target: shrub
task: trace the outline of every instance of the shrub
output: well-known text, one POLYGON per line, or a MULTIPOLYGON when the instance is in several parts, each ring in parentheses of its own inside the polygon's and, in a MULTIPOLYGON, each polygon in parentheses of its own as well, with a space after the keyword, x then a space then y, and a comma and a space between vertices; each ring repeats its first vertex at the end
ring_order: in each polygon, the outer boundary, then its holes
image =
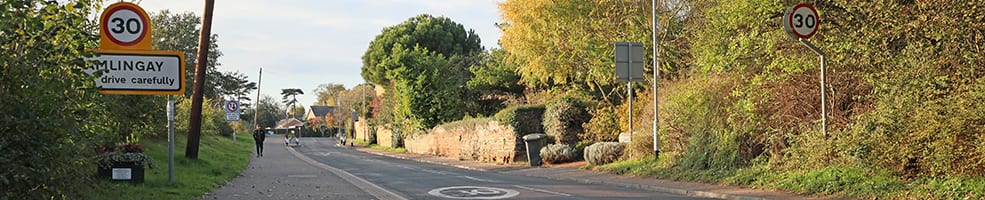
POLYGON ((544 105, 522 105, 520 106, 512 106, 502 110, 495 115, 495 119, 501 124, 508 125, 513 128, 516 139, 515 143, 517 144, 515 148, 517 155, 515 155, 525 157, 525 151, 524 142, 522 139, 522 135, 533 133, 543 133, 542 118, 544 110, 544 105))
POLYGON ((584 132, 578 137, 596 142, 605 141, 616 141, 618 138, 619 126, 618 117, 614 108, 610 106, 601 106, 591 111, 591 117, 589 121, 583 124, 584 132))
POLYGON ((554 137, 561 143, 566 144, 575 144, 579 139, 577 134, 584 132, 582 124, 588 121, 591 117, 587 112, 584 105, 578 100, 574 98, 565 96, 558 99, 554 100, 547 104, 543 117, 543 124, 545 133, 554 137))
POLYGON ((550 144, 540 150, 540 155, 543 161, 550 164, 554 164, 570 162, 576 160, 578 155, 577 150, 573 147, 569 145, 563 144, 550 144))
POLYGON ((588 140, 582 140, 584 141, 580 141, 574 145, 578 154, 578 157, 582 157, 584 156, 585 148, 595 143, 594 141, 588 140))
POLYGON ((610 163, 615 161, 622 155, 625 145, 621 143, 613 142, 600 142, 589 146, 585 149, 585 153, 584 158, 589 164, 594 165, 602 165, 610 163))
POLYGON ((759 155, 762 148, 757 142, 757 136, 753 134, 759 129, 756 117, 752 112, 755 105, 754 101, 743 99, 742 92, 734 87, 742 82, 731 77, 715 74, 704 76, 696 76, 691 80, 681 83, 678 87, 676 92, 667 94, 667 102, 663 104, 661 117, 670 129, 660 132, 669 137, 684 137, 675 141, 665 142, 672 152, 676 142, 688 141, 682 155, 681 166, 692 169, 732 168, 744 165, 750 160, 759 155))
POLYGON ((652 133, 644 132, 642 134, 638 133, 633 135, 631 140, 625 149, 623 157, 626 159, 639 159, 647 157, 654 157, 653 144, 653 137, 652 133))
POLYGON ((542 117, 545 109, 543 105, 524 105, 520 106, 514 106, 504 109, 497 113, 495 117, 501 124, 508 125, 514 128, 514 131, 518 137, 526 134, 543 132, 542 121, 542 117))

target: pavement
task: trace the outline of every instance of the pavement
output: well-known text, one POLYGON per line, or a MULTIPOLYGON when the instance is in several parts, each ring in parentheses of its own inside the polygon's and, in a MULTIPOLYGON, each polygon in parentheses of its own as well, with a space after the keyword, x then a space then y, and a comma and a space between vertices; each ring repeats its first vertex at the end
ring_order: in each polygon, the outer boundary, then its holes
POLYGON ((696 197, 747 200, 776 199, 845 199, 841 197, 827 196, 809 196, 780 191, 774 191, 750 188, 703 183, 674 181, 645 177, 623 175, 579 169, 586 163, 581 162, 558 165, 546 165, 538 167, 533 167, 525 165, 505 165, 464 160, 452 158, 410 153, 399 153, 355 146, 354 149, 365 152, 380 155, 423 162, 452 166, 465 169, 521 175, 558 180, 571 181, 589 184, 597 184, 617 186, 648 191, 668 193, 696 197))
MULTIPOLYGON (((281 140, 267 140, 263 157, 252 157, 248 166, 241 176, 232 180, 212 193, 207 194, 201 199, 403 199, 403 198, 365 180, 342 170, 331 167, 313 160, 289 147, 285 147, 281 140)), ((757 199, 838 199, 841 197, 823 196, 807 196, 786 192, 702 183, 673 181, 647 177, 629 176, 579 169, 585 162, 533 167, 525 165, 505 165, 410 153, 399 153, 362 147, 357 145, 349 148, 373 154, 422 162, 451 166, 470 170, 485 171, 583 183, 607 185, 657 192, 676 194, 694 197, 752 200, 757 199)))
POLYGON ((246 169, 239 177, 235 178, 218 189, 205 195, 201 199, 232 199, 236 200, 259 199, 335 199, 339 200, 360 199, 391 199, 385 193, 379 193, 380 189, 359 178, 345 172, 314 161, 298 153, 292 147, 285 147, 283 141, 275 137, 266 139, 263 157, 257 157, 255 151, 246 169))

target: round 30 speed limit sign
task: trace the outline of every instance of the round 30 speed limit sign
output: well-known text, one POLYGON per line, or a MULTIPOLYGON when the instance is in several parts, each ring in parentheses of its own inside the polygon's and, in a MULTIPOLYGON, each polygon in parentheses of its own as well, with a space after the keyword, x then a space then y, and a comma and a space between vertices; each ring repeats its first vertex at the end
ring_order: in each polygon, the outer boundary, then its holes
POLYGON ((783 24, 786 32, 792 36, 803 39, 808 39, 814 35, 818 31, 819 20, 817 11, 811 4, 799 4, 787 10, 787 11, 783 17, 783 24))
POLYGON ((134 4, 126 2, 119 2, 111 5, 105 9, 100 19, 101 44, 101 48, 106 49, 121 49, 150 50, 150 42, 149 38, 150 30, 150 22, 147 13, 141 8, 134 4))

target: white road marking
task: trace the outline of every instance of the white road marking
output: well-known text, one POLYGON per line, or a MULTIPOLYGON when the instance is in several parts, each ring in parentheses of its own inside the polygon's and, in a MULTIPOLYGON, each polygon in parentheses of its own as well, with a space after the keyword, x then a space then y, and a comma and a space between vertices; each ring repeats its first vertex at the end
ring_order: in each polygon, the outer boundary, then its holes
POLYGON ((485 182, 498 183, 499 181, 488 180, 486 179, 477 178, 469 176, 458 176, 467 179, 478 181, 485 182))
POLYGON ((429 191, 428 194, 439 197, 453 199, 478 199, 482 200, 495 199, 504 199, 517 196, 519 192, 515 190, 491 187, 473 186, 453 186, 449 187, 437 188, 429 191))
POLYGON ((563 196, 573 196, 570 194, 564 193, 551 191, 547 190, 529 187, 525 186, 517 185, 512 185, 515 187, 524 189, 534 191, 545 193, 553 194, 563 196))

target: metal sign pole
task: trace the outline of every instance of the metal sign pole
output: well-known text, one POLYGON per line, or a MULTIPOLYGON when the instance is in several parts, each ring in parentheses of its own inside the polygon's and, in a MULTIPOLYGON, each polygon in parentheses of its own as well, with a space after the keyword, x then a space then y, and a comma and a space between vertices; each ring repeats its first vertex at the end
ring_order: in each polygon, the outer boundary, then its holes
POLYGON ((168 123, 168 178, 169 182, 174 182, 174 96, 168 95, 167 113, 168 123))
POLYGON ((627 56, 629 69, 627 71, 628 74, 627 79, 627 85, 629 106, 629 111, 628 109, 629 117, 629 130, 630 142, 633 138, 633 109, 632 111, 633 106, 632 77, 633 77, 632 72, 632 68, 633 60, 632 58, 633 44, 629 43, 628 51, 627 56))
POLYGON ((659 56, 657 46, 657 35, 656 28, 657 24, 656 13, 656 8, 657 4, 656 0, 652 0, 652 21, 653 55, 653 92, 654 115, 653 124, 653 148, 655 159, 659 159, 659 150, 658 146, 659 142, 658 131, 659 114, 658 109, 659 106, 658 101, 658 85, 659 69, 658 60, 659 56))
MULTIPOLYGON (((236 129, 234 127, 233 130, 232 136, 233 140, 233 144, 236 144, 237 137, 236 133, 236 129)), ((236 123, 239 124, 238 120, 236 123)), ((237 100, 239 99, 235 99, 233 100, 237 100)))
POLYGON ((821 95, 821 100, 822 122, 822 135, 826 138, 828 137, 826 125, 826 91, 826 80, 825 75, 826 69, 825 64, 826 66, 826 55, 822 51, 807 40, 800 38, 797 39, 804 44, 820 56, 821 66, 820 73, 821 95))

